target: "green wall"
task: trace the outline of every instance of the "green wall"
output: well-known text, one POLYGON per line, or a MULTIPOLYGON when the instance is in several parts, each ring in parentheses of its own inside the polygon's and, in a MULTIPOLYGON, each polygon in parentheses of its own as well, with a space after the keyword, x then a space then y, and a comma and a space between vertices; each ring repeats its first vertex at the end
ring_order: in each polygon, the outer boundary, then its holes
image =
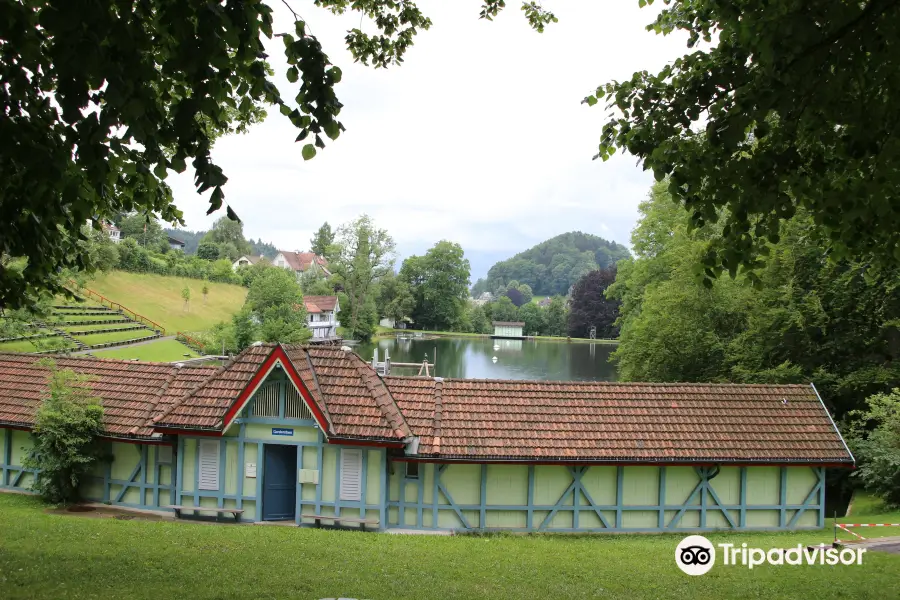
MULTIPOLYGON (((238 508, 244 511, 241 516, 242 521, 258 521, 262 519, 260 496, 264 477, 264 454, 266 445, 283 445, 298 448, 297 497, 298 501, 295 520, 299 524, 315 524, 315 519, 302 517, 303 514, 329 516, 341 514, 383 522, 383 491, 381 485, 385 461, 385 449, 362 447, 364 462, 365 498, 360 502, 339 501, 340 461, 340 450, 351 446, 328 444, 318 427, 275 419, 264 422, 260 419, 238 419, 219 441, 224 447, 224 462, 220 461, 220 491, 195 490, 198 465, 198 442, 203 438, 180 436, 179 444, 182 475, 176 504, 187 507, 238 508), (300 470, 318 473, 318 483, 300 481, 300 470), (289 436, 272 435, 272 428, 290 428, 294 434, 289 436), (247 476, 247 464, 256 464, 256 477, 247 476)), ((215 517, 217 513, 210 511, 197 511, 196 517, 215 517)))
MULTIPOLYGON (((173 465, 159 463, 159 449, 156 445, 110 441, 107 448, 112 461, 96 464, 89 475, 82 482, 80 491, 83 498, 87 500, 144 509, 158 509, 162 506, 171 503, 173 465)), ((22 462, 32 446, 31 432, 0 428, 0 488, 9 488, 30 492, 34 474, 27 472, 23 473, 22 462)))
POLYGON ((819 486, 824 477, 823 469, 806 467, 729 467, 697 469, 690 467, 626 466, 571 467, 548 465, 457 464, 439 465, 422 462, 418 478, 407 478, 404 462, 391 462, 388 486, 388 525, 392 527, 423 529, 553 531, 653 531, 703 529, 805 528, 822 527, 824 493, 819 486))

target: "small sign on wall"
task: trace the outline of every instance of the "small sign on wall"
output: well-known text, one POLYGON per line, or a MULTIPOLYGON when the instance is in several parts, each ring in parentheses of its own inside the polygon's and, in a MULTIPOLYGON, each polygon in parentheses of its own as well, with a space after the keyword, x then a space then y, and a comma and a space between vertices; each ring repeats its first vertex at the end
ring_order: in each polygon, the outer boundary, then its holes
POLYGON ((257 478, 257 463, 245 463, 245 477, 250 478, 257 478))
POLYGON ((291 428, 272 428, 272 436, 293 436, 295 430, 291 428))
POLYGON ((172 446, 164 445, 158 445, 157 448, 158 456, 157 461, 161 464, 171 464, 173 459, 173 450, 172 446))

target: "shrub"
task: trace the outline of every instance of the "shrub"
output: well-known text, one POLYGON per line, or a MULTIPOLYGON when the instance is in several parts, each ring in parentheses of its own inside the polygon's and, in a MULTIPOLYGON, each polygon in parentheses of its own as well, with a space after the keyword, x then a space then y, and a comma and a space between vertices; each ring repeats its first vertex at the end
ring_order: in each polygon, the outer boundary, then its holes
POLYGON ((900 389, 895 388, 890 394, 879 393, 866 399, 867 408, 863 410, 851 411, 848 416, 852 419, 848 435, 848 442, 858 462, 858 468, 853 475, 861 480, 866 488, 883 499, 887 505, 893 507, 900 506, 900 389))
POLYGON ((78 500, 79 486, 83 477, 89 473, 97 462, 105 459, 104 446, 99 437, 103 431, 103 409, 98 398, 94 397, 88 384, 89 377, 77 374, 70 369, 58 370, 52 360, 46 359, 38 363, 51 369, 48 381, 49 394, 43 401, 37 412, 34 429, 34 449, 24 462, 26 468, 38 469, 32 488, 47 501, 54 503, 70 503, 78 500))

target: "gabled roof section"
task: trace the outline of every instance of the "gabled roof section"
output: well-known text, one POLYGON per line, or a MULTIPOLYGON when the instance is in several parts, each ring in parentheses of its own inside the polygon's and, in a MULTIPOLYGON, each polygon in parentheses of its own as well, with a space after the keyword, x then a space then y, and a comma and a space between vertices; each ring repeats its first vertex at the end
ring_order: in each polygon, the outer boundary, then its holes
POLYGON ((317 296, 309 295, 304 297, 304 300, 307 304, 307 309, 309 310, 308 305, 311 304, 318 308, 321 311, 333 311, 338 302, 338 296, 317 296))
POLYGON ((298 272, 305 272, 310 266, 314 264, 322 268, 327 275, 331 275, 327 268, 327 262, 323 257, 319 256, 312 252, 299 252, 279 250, 286 260, 291 269, 298 272))
POLYGON ((258 344, 245 350, 226 366, 219 369, 155 418, 156 427, 163 430, 200 429, 219 431, 226 429, 250 399, 276 363, 280 362, 310 408, 324 433, 330 438, 338 438, 398 442, 410 436, 411 432, 389 391, 374 371, 355 354, 336 349, 294 345, 258 344))
POLYGON ((320 427, 329 436, 331 428, 326 409, 320 399, 315 399, 282 346, 275 344, 256 344, 247 348, 232 360, 179 399, 165 412, 154 418, 155 426, 161 430, 193 429, 223 431, 230 425, 273 369, 280 364, 309 407, 320 427))
POLYGON ((702 463, 725 462, 775 464, 853 464, 853 459, 812 386, 792 385, 669 384, 474 380, 389 377, 384 380, 406 417, 414 434, 420 436, 419 455, 426 458, 455 460, 629 462, 664 463, 702 463))
POLYGON ((387 439, 400 440, 410 437, 412 433, 403 415, 387 387, 371 366, 354 353, 332 347, 313 346, 301 348, 309 357, 326 404, 332 415, 335 435, 339 437, 365 439, 387 439))
MULTIPOLYGON (((180 390, 208 377, 214 370, 207 367, 185 367, 180 369, 172 364, 99 359, 91 357, 72 357, 52 356, 58 369, 68 369, 91 377, 89 384, 94 395, 99 397, 104 408, 103 422, 107 434, 112 437, 149 438, 153 432, 151 417, 180 390)), ((42 357, 32 354, 0 353, 0 423, 29 428, 33 426, 37 409, 48 393, 48 380, 50 370, 37 364, 42 357)))

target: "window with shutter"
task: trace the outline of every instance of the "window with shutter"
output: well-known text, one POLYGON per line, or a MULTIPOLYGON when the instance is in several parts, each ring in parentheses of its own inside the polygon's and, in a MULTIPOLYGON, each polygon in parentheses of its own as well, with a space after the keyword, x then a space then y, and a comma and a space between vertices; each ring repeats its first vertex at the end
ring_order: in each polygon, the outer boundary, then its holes
POLYGON ((172 446, 161 445, 157 447, 158 457, 157 462, 161 464, 171 464, 173 460, 173 450, 172 446))
POLYGON ((198 487, 201 490, 219 490, 219 447, 220 442, 217 440, 201 440, 199 443, 199 464, 198 487))
POLYGON ((362 451, 357 449, 342 449, 341 453, 340 492, 340 500, 355 501, 361 501, 362 459, 362 451))

